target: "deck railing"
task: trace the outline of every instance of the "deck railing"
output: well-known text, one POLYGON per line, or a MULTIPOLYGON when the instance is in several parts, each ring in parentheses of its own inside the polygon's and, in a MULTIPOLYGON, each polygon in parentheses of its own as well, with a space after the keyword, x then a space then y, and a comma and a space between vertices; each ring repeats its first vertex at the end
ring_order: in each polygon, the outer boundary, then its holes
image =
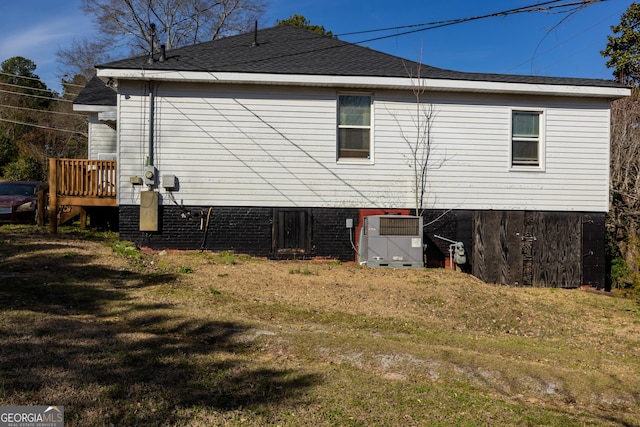
POLYGON ((116 161, 110 160, 64 159, 57 159, 51 158, 49 165, 49 205, 50 227, 57 227, 50 224, 57 224, 57 212, 59 206, 117 206, 117 182, 116 161))
POLYGON ((110 160, 63 159, 50 159, 50 186, 55 188, 57 197, 116 197, 116 161, 110 160))

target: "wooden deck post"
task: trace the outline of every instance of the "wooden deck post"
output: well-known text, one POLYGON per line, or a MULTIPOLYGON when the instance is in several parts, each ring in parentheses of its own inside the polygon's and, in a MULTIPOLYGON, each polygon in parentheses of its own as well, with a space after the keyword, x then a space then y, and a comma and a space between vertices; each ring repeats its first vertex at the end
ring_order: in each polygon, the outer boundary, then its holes
POLYGON ((57 218, 57 163, 55 158, 50 158, 49 161, 49 234, 56 234, 57 232, 58 221, 57 218))
POLYGON ((80 228, 84 230, 85 229, 87 228, 87 210, 81 207, 80 214, 80 228))
POLYGON ((43 226, 46 221, 45 215, 46 211, 45 205, 47 202, 48 189, 42 189, 37 194, 37 226, 43 226))

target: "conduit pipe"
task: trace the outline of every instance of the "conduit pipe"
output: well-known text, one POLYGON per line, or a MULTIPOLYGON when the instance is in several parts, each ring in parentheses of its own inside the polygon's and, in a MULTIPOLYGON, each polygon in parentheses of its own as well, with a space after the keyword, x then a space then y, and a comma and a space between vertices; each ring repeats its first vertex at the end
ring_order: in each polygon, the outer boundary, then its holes
POLYGON ((154 166, 154 126, 155 122, 154 118, 155 114, 154 107, 155 102, 154 89, 154 83, 151 79, 148 84, 149 94, 149 139, 148 156, 147 160, 148 166, 154 166))

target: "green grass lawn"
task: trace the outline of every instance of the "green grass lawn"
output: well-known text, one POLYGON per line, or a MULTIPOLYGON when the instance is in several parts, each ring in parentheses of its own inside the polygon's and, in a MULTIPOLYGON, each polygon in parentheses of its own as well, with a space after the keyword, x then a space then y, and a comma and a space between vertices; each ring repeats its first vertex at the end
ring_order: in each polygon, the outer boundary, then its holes
POLYGON ((470 276, 450 271, 369 269, 332 262, 293 262, 257 260, 229 253, 144 253, 116 242, 117 236, 62 228, 55 237, 36 227, 0 227, 0 405, 64 405, 66 426, 267 426, 419 426, 538 425, 553 426, 640 426, 640 316, 636 301, 577 290, 510 288, 487 285, 470 276))

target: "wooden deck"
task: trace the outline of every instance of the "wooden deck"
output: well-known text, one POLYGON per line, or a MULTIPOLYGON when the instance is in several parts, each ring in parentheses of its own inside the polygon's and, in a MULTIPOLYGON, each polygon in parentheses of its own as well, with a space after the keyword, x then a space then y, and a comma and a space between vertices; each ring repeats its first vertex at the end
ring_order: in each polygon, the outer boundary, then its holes
POLYGON ((58 225, 63 207, 68 207, 79 212, 83 217, 84 207, 117 207, 117 184, 116 161, 110 160, 64 159, 55 159, 51 158, 49 166, 49 222, 50 232, 55 233, 58 225))

